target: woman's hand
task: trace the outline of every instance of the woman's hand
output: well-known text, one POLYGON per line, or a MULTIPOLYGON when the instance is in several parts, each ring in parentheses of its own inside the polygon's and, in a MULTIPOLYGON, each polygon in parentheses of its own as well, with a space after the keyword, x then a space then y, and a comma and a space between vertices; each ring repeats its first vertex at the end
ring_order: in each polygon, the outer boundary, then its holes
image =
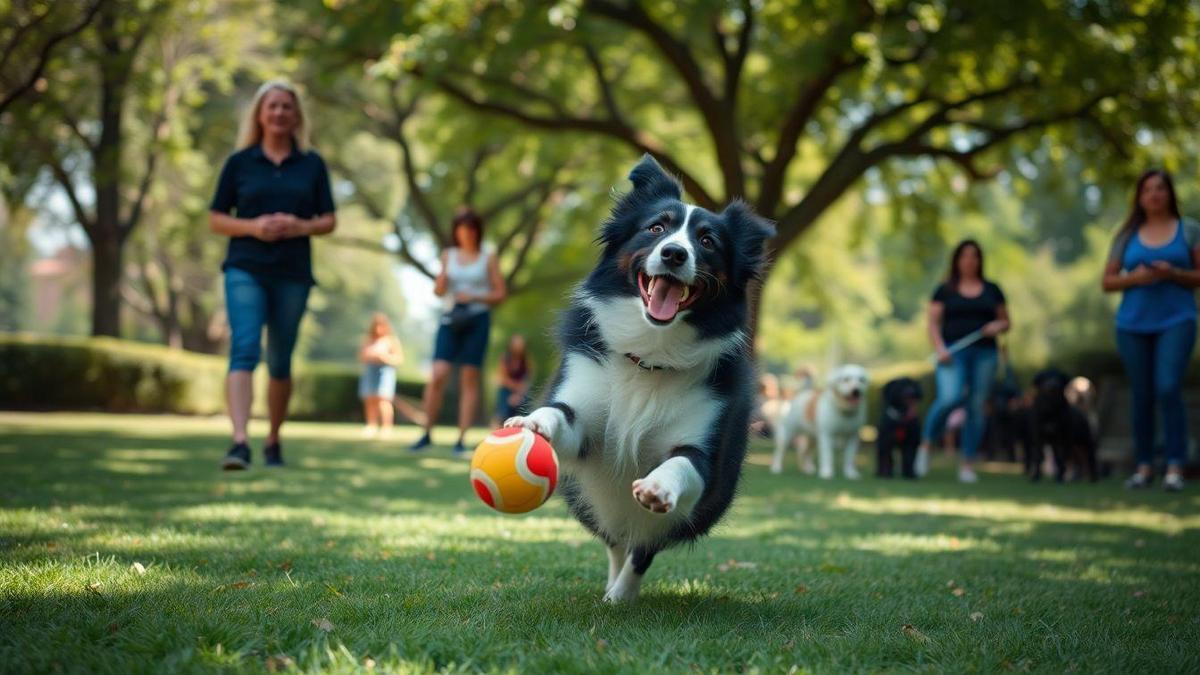
POLYGON ((1156 261, 1152 266, 1140 265, 1128 272, 1127 276, 1133 285, 1140 286, 1149 285, 1168 278, 1172 268, 1166 261, 1156 261))
POLYGON ((456 304, 467 304, 478 301, 477 297, 471 294, 458 292, 454 294, 454 300, 456 304))
POLYGON ((1152 265, 1150 269, 1151 274, 1156 275, 1156 281, 1162 280, 1171 281, 1176 281, 1181 270, 1175 267, 1170 263, 1166 261, 1155 261, 1152 265))
POLYGON ((952 361, 952 355, 944 345, 938 345, 936 350, 938 362, 942 364, 950 364, 952 361))

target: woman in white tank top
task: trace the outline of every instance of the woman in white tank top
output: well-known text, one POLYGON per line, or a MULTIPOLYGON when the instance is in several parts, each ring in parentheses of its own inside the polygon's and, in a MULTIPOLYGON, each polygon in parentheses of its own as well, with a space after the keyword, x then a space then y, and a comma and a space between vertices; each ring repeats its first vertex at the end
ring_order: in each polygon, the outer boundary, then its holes
POLYGON ((466 453, 463 437, 467 428, 475 418, 480 396, 480 374, 488 343, 490 328, 490 309, 504 300, 506 293, 505 281, 499 270, 495 256, 483 247, 483 221, 473 210, 463 209, 456 215, 452 225, 452 235, 456 245, 441 253, 442 268, 435 281, 435 292, 445 300, 445 309, 436 336, 432 374, 424 392, 426 420, 424 435, 409 448, 413 451, 420 451, 431 445, 430 431, 440 412, 445 385, 455 364, 460 367, 459 438, 454 448, 455 457, 466 453))

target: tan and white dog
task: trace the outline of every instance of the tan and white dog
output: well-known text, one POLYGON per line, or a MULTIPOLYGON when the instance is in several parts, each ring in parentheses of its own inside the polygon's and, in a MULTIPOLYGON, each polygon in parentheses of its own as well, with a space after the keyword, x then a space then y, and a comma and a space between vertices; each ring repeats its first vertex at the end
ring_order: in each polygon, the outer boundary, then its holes
MULTIPOLYGON (((772 473, 781 473, 785 451, 798 437, 815 439, 818 453, 818 473, 821 478, 828 479, 834 476, 834 451, 840 447, 843 452, 843 475, 850 479, 858 479, 860 475, 854 464, 859 445, 859 433, 866 421, 867 415, 865 400, 869 379, 865 369, 857 365, 843 365, 832 372, 824 389, 802 389, 789 402, 785 403, 774 426, 775 451, 771 468, 772 473)), ((807 456, 810 443, 802 441, 798 448, 798 456, 801 467, 811 473, 811 459, 807 456)))

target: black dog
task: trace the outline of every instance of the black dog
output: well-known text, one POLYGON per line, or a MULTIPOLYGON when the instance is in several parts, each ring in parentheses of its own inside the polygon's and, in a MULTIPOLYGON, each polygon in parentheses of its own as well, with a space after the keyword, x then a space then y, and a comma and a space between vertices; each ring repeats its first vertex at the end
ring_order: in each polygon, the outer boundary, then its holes
POLYGON ((894 476, 893 450, 899 447, 901 454, 901 473, 904 478, 915 479, 914 462, 921 434, 918 406, 923 394, 919 383, 911 378, 903 377, 889 381, 882 389, 883 410, 878 427, 877 448, 877 476, 889 478, 894 476))
POLYGON ((1044 446, 1049 445, 1054 454, 1056 482, 1064 482, 1067 464, 1073 465, 1078 476, 1086 473, 1091 482, 1097 480, 1096 442, 1085 414, 1070 404, 1066 398, 1065 391, 1070 378, 1059 369, 1049 368, 1038 373, 1034 378, 1035 394, 1032 417, 1031 480, 1040 481, 1044 446))

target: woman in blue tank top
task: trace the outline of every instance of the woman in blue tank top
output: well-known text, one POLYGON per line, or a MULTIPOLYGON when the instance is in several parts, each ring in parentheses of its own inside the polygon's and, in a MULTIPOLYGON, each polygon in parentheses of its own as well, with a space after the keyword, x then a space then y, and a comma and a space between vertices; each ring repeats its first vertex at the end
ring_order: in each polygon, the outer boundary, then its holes
POLYGON ((1129 377, 1132 395, 1132 418, 1137 468, 1125 485, 1131 488, 1147 487, 1153 480, 1155 403, 1161 409, 1167 467, 1162 486, 1168 490, 1182 490, 1182 469, 1186 460, 1188 432, 1182 386, 1196 338, 1197 308, 1193 290, 1200 286, 1200 274, 1196 264, 1200 257, 1200 226, 1180 216, 1171 177, 1163 170, 1149 170, 1139 178, 1130 215, 1114 239, 1102 281, 1105 292, 1124 292, 1116 317, 1117 346, 1129 377))

